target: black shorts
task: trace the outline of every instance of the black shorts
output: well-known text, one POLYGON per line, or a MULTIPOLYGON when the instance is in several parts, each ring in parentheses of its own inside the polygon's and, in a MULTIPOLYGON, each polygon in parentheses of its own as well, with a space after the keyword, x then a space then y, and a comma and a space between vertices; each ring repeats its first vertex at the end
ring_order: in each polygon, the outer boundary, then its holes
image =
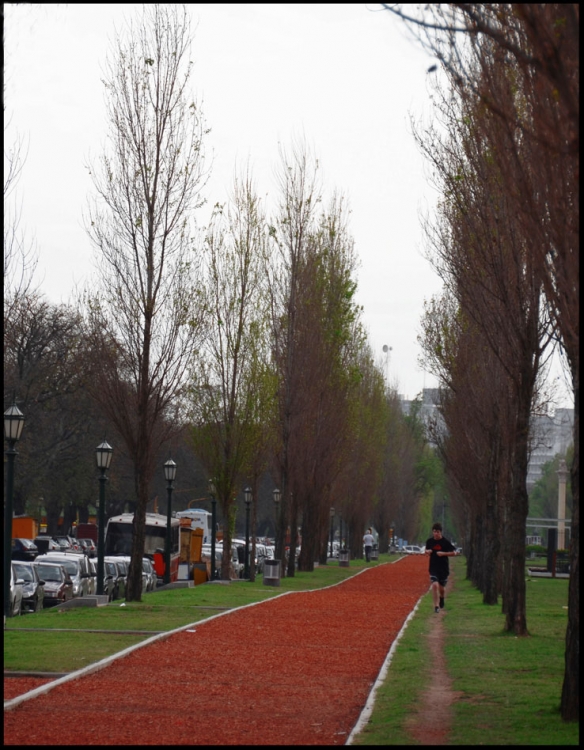
POLYGON ((430 574, 430 580, 431 584, 436 581, 438 582, 440 586, 445 587, 447 583, 448 578, 448 574, 444 577, 439 576, 432 574, 430 574))

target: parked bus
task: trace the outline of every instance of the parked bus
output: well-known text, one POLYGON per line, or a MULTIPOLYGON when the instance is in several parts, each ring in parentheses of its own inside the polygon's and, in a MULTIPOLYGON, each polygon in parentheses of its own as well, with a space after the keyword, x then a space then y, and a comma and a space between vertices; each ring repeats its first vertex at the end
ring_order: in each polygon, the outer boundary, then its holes
POLYGON ((181 519, 188 519, 190 522, 190 528, 194 529, 199 528, 203 530, 203 544, 211 544, 212 524, 212 514, 208 511, 200 509, 188 509, 183 511, 179 511, 175 513, 176 518, 181 519))
MULTIPOLYGON (((165 516, 153 513, 147 513, 145 523, 145 534, 144 555, 152 559, 159 579, 163 579, 164 573, 164 561, 167 521, 165 516)), ((133 514, 128 513, 112 517, 107 521, 105 540, 105 556, 126 555, 131 555, 132 542, 133 514)), ((180 532, 180 522, 178 518, 171 518, 171 544, 170 577, 171 582, 178 580, 178 571, 180 548, 179 536, 180 532)))

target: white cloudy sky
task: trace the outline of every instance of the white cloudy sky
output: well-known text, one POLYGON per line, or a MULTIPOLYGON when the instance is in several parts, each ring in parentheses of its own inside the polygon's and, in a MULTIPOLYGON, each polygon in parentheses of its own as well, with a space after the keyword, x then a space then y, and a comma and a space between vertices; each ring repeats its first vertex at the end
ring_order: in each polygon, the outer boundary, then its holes
MULTIPOLYGON (((384 344, 391 348, 389 379, 409 399, 436 380, 419 368, 417 341, 424 299, 439 291, 441 284, 423 255, 420 214, 432 211, 437 195, 425 178, 425 169, 410 131, 410 118, 431 117, 427 68, 435 62, 417 47, 396 20, 377 5, 260 5, 196 4, 189 7, 196 30, 191 58, 195 64, 192 85, 211 131, 207 141, 208 154, 213 154, 213 172, 207 189, 208 205, 225 200, 236 167, 249 159, 260 194, 275 193, 274 169, 278 166, 278 142, 288 147, 295 136, 303 136, 319 158, 326 190, 340 189, 349 199, 352 210, 351 227, 360 261, 358 293, 374 354, 382 362, 384 344)), ((84 164, 101 153, 105 134, 105 111, 100 73, 114 28, 139 10, 131 5, 5 5, 5 145, 20 135, 27 139, 28 155, 19 185, 24 230, 37 241, 41 287, 52 301, 68 301, 75 284, 83 284, 92 272, 92 248, 82 226, 82 213, 92 186, 84 164)), ((198 223, 205 224, 209 209, 203 209, 198 223)))

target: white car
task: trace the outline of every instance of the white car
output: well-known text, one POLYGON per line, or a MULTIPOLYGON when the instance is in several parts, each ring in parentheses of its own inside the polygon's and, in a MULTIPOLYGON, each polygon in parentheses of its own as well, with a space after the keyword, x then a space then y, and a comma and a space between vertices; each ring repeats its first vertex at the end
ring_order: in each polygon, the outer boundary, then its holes
POLYGON ((419 546, 415 545, 407 545, 402 548, 402 552, 406 554, 424 554, 424 550, 419 546))

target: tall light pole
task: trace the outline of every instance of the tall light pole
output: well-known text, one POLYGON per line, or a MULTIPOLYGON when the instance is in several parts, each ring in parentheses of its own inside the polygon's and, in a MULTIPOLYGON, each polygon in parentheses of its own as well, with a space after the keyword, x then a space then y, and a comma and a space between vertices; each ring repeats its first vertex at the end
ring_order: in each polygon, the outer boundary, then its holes
POLYGON ((280 551, 279 548, 279 537, 280 507, 281 493, 280 489, 276 488, 273 491, 273 497, 275 509, 275 527, 276 531, 275 542, 275 559, 280 560, 282 559, 279 556, 280 551))
POLYGON ((560 459, 559 466, 557 473, 559 482, 558 489, 558 526, 557 549, 562 550, 566 549, 565 540, 565 526, 566 504, 566 483, 569 472, 568 471, 565 459, 560 459))
POLYGON ((99 489, 100 500, 99 505, 98 528, 98 555, 97 578, 97 595, 103 595, 104 591, 104 564, 105 542, 105 483, 107 480, 105 473, 110 466, 113 449, 105 440, 96 448, 96 463, 101 472, 99 479, 100 484, 99 489))
POLYGON ((177 465, 170 457, 164 465, 164 470, 165 478, 168 482, 167 489, 167 520, 165 546, 165 562, 164 583, 168 585, 171 581, 171 509, 173 482, 176 476, 177 465))
POLYGON ((330 557, 333 558, 333 528, 334 518, 335 512, 334 507, 331 507, 330 510, 330 557))
POLYGON ((215 549, 216 527, 216 496, 215 498, 216 491, 214 483, 212 479, 209 479, 208 486, 208 490, 211 497, 212 513, 212 523, 211 546, 211 581, 216 580, 215 567, 215 549))
POLYGON ((250 575, 249 552, 249 529, 250 511, 250 507, 252 500, 252 491, 250 487, 248 487, 244 490, 246 510, 246 534, 245 557, 244 578, 249 579, 250 575))
POLYGON ((4 413, 4 430, 5 438, 8 442, 8 450, 4 453, 7 457, 7 470, 4 527, 4 624, 10 612, 10 578, 13 506, 14 463, 17 452, 15 448, 16 443, 20 438, 24 424, 24 417, 14 402, 4 413))

